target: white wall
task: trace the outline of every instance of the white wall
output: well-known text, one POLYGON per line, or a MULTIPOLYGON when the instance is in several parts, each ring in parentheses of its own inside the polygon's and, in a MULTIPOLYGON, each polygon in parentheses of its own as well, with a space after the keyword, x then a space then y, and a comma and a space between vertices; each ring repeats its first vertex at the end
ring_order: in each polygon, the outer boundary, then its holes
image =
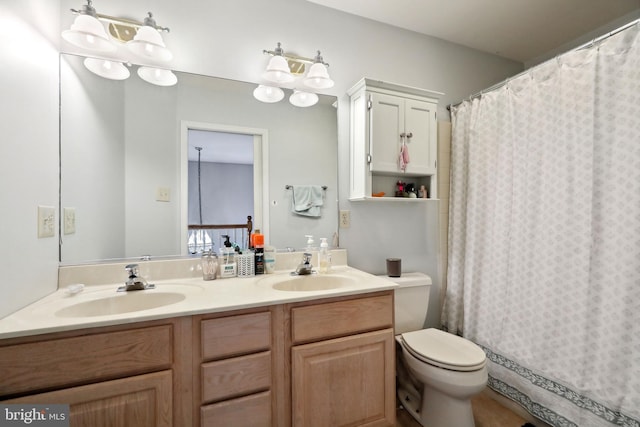
POLYGON ((56 206, 56 221, 58 200, 58 61, 57 44, 59 29, 56 17, 59 13, 59 5, 55 2, 28 0, 3 0, 0 4, 0 95, 0 290, 0 318, 55 290, 57 278, 58 237, 37 239, 37 205, 56 206))
MULTIPOLYGON (((200 169, 201 186, 202 224, 239 224, 246 223, 248 215, 253 215, 253 164, 241 164, 206 162, 201 162, 200 169)), ((198 161, 190 161, 188 175, 189 184, 188 211, 189 224, 200 224, 198 186, 198 161)), ((215 242, 217 249, 221 242, 215 242)))
MULTIPOLYGON (((171 31, 165 38, 169 47, 175 52, 174 69, 255 82, 268 59, 261 50, 273 49, 279 40, 288 52, 311 57, 317 49, 321 50, 337 85, 326 93, 339 96, 339 146, 340 208, 352 210, 352 227, 341 234, 341 245, 349 249, 350 264, 377 273, 383 272, 384 258, 391 255, 402 257, 405 270, 423 271, 437 277, 437 207, 376 207, 348 202, 348 101, 345 91, 363 76, 445 92, 441 105, 441 116, 446 114, 444 107, 520 71, 521 64, 421 35, 346 14, 301 0, 185 1, 159 0, 152 3, 126 0, 93 3, 100 13, 142 19, 151 7, 159 24, 171 27, 171 31)), ((3 292, 0 315, 10 312, 54 289, 56 284, 57 239, 35 239, 35 213, 37 204, 57 205, 57 143, 58 139, 57 80, 58 71, 55 46, 59 39, 55 17, 60 15, 61 27, 68 28, 74 19, 68 9, 81 7, 77 0, 2 0, 0 19, 8 22, 0 27, 4 41, 0 47, 4 64, 0 69, 3 92, 0 102, 3 127, 1 135, 13 144, 2 144, 2 196, 12 204, 3 202, 1 211, 3 292), (34 43, 15 50, 15 33, 7 33, 15 25, 34 43), (49 32, 43 36, 33 29, 36 22, 49 32)), ((63 51, 74 51, 66 44, 62 44, 63 51)))

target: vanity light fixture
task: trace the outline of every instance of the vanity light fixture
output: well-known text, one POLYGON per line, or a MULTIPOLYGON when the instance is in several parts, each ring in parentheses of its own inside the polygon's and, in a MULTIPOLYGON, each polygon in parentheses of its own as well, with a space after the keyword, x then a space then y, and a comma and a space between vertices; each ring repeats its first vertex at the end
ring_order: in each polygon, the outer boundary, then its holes
POLYGON ((90 51, 101 52, 115 51, 116 47, 109 39, 102 23, 98 20, 98 16, 95 9, 92 5, 92 0, 87 0, 87 4, 82 6, 80 10, 73 10, 71 11, 78 14, 69 30, 63 31, 62 36, 68 42, 76 46, 90 51))
POLYGON ((291 71, 283 50, 279 41, 275 50, 273 51, 263 51, 273 55, 268 64, 265 71, 262 76, 266 80, 276 83, 287 83, 293 81, 294 77, 291 73, 291 71))
POLYGON ((312 65, 303 81, 303 84, 314 89, 326 89, 334 86, 334 82, 329 76, 327 68, 328 64, 324 62, 320 51, 317 51, 317 54, 312 65))
POLYGON ((144 25, 138 28, 136 33, 132 40, 126 43, 127 47, 136 55, 143 58, 156 60, 164 62, 170 61, 173 56, 170 50, 166 48, 155 21, 150 11, 144 21, 144 25))
MULTIPOLYGON (((254 97, 260 101, 270 103, 277 102, 284 98, 284 93, 282 89, 273 85, 287 84, 294 81, 296 77, 305 73, 306 65, 311 64, 306 76, 302 80, 302 84, 308 88, 317 90, 333 87, 334 83, 329 76, 327 68, 329 64, 325 63, 319 50, 313 59, 285 53, 279 41, 274 51, 263 50, 263 53, 272 56, 262 77, 272 84, 259 85, 253 92, 254 97)), ((298 107, 308 107, 314 105, 318 102, 317 94, 304 90, 294 89, 293 93, 289 98, 290 103, 298 107)))
MULTIPOLYGON (((150 11, 144 22, 98 14, 92 4, 93 0, 86 0, 87 4, 82 6, 80 10, 70 9, 77 15, 71 28, 62 33, 62 38, 76 46, 89 51, 102 53, 117 51, 117 44, 125 44, 129 51, 133 54, 144 59, 156 62, 166 62, 171 60, 173 56, 171 52, 165 45, 160 32, 168 32, 169 28, 158 26, 150 11), (109 23, 110 38, 103 25, 103 21, 109 23)), ((110 58, 106 59, 91 58, 87 57, 84 62, 85 67, 94 73, 102 77, 114 80, 123 80, 129 77, 130 73, 125 63, 130 64, 127 59, 110 58)), ((176 85, 177 78, 171 70, 160 68, 141 66, 138 70, 138 74, 143 80, 156 85, 167 86, 176 85)))
POLYGON ((70 29, 63 31, 62 36, 65 40, 78 47, 94 52, 107 52, 116 50, 117 45, 113 40, 124 41, 120 36, 109 38, 102 22, 108 22, 112 26, 119 27, 122 34, 122 28, 130 29, 133 34, 133 40, 127 41, 133 45, 129 48, 135 53, 144 57, 164 61, 171 60, 172 54, 165 46, 159 31, 168 32, 169 28, 158 26, 151 13, 141 22, 129 19, 110 16, 97 13, 93 5, 93 0, 86 0, 87 4, 82 6, 80 10, 70 9, 73 13, 78 15, 75 19, 70 29))

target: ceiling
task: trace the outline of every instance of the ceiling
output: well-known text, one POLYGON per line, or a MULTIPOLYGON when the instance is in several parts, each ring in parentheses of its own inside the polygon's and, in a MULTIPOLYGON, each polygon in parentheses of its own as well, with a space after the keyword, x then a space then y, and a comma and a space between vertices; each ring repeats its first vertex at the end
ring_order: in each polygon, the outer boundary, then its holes
POLYGON ((253 164, 253 135, 240 134, 200 130, 188 129, 188 157, 189 161, 198 161, 198 152, 195 147, 201 147, 200 156, 201 162, 227 163, 240 164, 253 164))
MULTIPOLYGON (((306 0, 314 3, 373 20, 438 38, 524 63, 539 62, 544 55, 557 54, 572 48, 569 44, 583 43, 589 40, 578 41, 586 34, 593 38, 612 30, 640 16, 640 0, 306 0)), ((195 146, 203 147, 201 154, 202 162, 212 162, 246 164, 252 164, 252 136, 190 130, 189 141, 189 160, 197 161, 195 146)))
POLYGON ((442 39, 458 44, 511 59, 525 64, 579 39, 583 35, 593 32, 590 37, 594 38, 614 29, 639 16, 640 0, 307 0, 311 2, 395 26, 442 39))

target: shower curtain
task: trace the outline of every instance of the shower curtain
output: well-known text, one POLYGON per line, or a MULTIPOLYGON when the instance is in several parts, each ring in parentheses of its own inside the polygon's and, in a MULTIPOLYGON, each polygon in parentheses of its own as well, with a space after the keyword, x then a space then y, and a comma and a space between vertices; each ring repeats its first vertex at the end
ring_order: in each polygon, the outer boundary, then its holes
POLYGON ((637 24, 594 45, 566 53, 510 80, 505 85, 452 108, 452 143, 448 282, 442 319, 444 328, 478 343, 488 355, 489 387, 514 400, 538 418, 554 426, 640 426, 640 34, 637 24))

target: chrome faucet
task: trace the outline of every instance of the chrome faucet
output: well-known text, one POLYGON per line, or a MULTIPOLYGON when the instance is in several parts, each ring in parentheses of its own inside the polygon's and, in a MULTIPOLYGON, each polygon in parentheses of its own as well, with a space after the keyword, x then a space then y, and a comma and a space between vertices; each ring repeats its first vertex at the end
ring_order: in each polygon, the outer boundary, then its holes
POLYGON ((155 284, 148 284, 146 280, 140 276, 139 277, 138 264, 130 264, 125 266, 125 270, 126 270, 128 274, 128 278, 124 286, 119 287, 117 290, 119 292, 151 289, 155 288, 155 284))
POLYGON ((305 252, 303 255, 303 259, 301 263, 297 267, 295 271, 290 274, 294 275, 308 275, 314 273, 313 269, 313 265, 311 264, 311 260, 312 254, 305 252))

